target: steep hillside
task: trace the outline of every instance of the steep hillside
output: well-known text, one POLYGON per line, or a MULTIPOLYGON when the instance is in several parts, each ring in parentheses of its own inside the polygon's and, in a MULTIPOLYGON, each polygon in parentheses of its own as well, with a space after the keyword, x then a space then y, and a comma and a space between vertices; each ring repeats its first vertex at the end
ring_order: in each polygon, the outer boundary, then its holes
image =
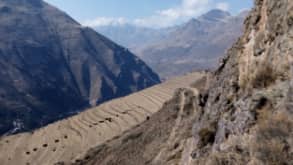
POLYGON ((38 130, 31 132, 2 137, 0 140, 0 165, 17 165, 21 164, 44 165, 51 165, 60 162, 73 162, 77 161, 92 147, 102 144, 111 139, 117 139, 122 134, 131 130, 147 120, 163 106, 164 102, 172 98, 175 89, 187 86, 198 79, 201 79, 206 73, 193 73, 187 75, 169 80, 163 83, 125 97, 112 100, 102 104, 97 107, 90 109, 75 116, 52 124, 38 130))
POLYGON ((95 105, 107 100, 134 92, 155 84, 159 82, 159 78, 146 64, 136 57, 126 49, 119 46, 88 28, 84 28, 64 13, 40 0, 0 0, 0 87, 0 134, 29 130, 46 124, 69 115, 86 107, 95 105))
POLYGON ((156 165, 162 165, 175 164, 190 165, 194 164, 203 165, 283 165, 293 164, 293 117, 292 106, 293 96, 292 59, 293 53, 293 1, 285 0, 255 0, 255 7, 245 22, 245 33, 233 46, 217 71, 212 75, 194 84, 197 89, 187 89, 179 91, 174 98, 148 121, 139 127, 117 139, 99 146, 90 150, 82 162, 76 164, 123 165, 149 164, 156 165))
POLYGON ((218 70, 207 94, 208 98, 204 108, 200 119, 194 123, 193 131, 194 137, 192 141, 194 144, 191 154, 193 159, 189 164, 249 164, 253 165, 264 164, 270 165, 283 164, 293 164, 293 137, 292 90, 292 78, 293 34, 293 1, 287 0, 256 0, 254 9, 250 14, 245 23, 245 33, 241 38, 229 51, 221 66, 218 70))

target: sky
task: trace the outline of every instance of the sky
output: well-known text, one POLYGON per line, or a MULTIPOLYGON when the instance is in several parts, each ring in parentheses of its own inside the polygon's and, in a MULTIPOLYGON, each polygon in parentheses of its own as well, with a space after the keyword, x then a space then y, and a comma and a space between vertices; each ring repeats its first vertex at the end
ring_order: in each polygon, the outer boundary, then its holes
POLYGON ((196 17, 212 9, 216 8, 228 11, 234 15, 244 10, 250 9, 253 5, 253 0, 44 0, 64 11, 85 26, 95 27, 100 26, 115 25, 132 24, 138 26, 154 28, 161 28, 175 25, 196 17))

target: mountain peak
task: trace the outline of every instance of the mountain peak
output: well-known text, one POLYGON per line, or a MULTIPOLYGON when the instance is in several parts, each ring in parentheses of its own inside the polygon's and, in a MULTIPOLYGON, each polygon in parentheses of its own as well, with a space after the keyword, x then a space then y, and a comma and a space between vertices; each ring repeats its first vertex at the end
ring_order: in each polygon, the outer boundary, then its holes
POLYGON ((211 10, 205 14, 204 13, 201 17, 200 15, 200 19, 211 21, 219 21, 231 16, 231 14, 229 12, 218 9, 213 9, 211 10))
POLYGON ((241 11, 238 15, 238 17, 247 17, 249 15, 250 11, 251 10, 245 10, 241 11))

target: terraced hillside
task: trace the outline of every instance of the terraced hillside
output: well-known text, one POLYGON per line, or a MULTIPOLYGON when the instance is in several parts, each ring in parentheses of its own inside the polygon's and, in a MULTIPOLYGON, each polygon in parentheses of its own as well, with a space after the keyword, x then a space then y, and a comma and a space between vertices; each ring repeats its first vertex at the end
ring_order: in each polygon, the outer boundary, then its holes
POLYGON ((54 164, 61 161, 68 162, 73 162, 84 155, 90 148, 103 143, 111 139, 116 138, 124 132, 138 125, 142 122, 149 119, 151 115, 158 111, 167 100, 171 99, 176 88, 189 86, 193 82, 201 78, 206 74, 202 73, 189 73, 191 74, 169 80, 166 82, 161 84, 131 95, 105 103, 95 108, 90 109, 73 117, 50 125, 37 131, 10 136, 1 138, 0 143, 0 163, 4 165, 18 164, 16 165, 27 164, 34 164, 39 165, 54 164))

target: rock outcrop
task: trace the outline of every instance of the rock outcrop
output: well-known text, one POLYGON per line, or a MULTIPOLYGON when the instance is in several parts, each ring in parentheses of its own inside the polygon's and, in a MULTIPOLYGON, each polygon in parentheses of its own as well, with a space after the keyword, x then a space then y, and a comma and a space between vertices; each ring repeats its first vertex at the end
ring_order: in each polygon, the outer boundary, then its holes
POLYGON ((245 22, 245 33, 239 40, 229 51, 221 66, 217 71, 206 94, 208 98, 199 121, 195 121, 193 129, 194 139, 194 148, 191 154, 193 159, 191 164, 252 164, 292 164, 293 136, 292 92, 292 78, 293 36, 293 28, 292 24, 293 14, 293 2, 286 0, 256 0, 254 9, 245 22))
POLYGON ((21 131, 26 131, 46 124, 65 117, 86 107, 95 105, 113 98, 126 95, 132 92, 137 91, 155 84, 160 81, 158 76, 143 62, 126 49, 117 45, 103 36, 88 28, 83 27, 67 15, 55 8, 40 0, 0 0, 0 104, 0 134, 7 133, 13 133, 21 131))
POLYGON ((124 137, 93 149, 82 163, 93 164, 117 164, 121 165, 136 164, 149 164, 160 165, 175 164, 190 165, 194 164, 203 165, 278 165, 282 164, 286 165, 293 164, 293 113, 292 109, 293 93, 293 60, 293 1, 287 0, 255 0, 255 7, 245 22, 245 32, 229 51, 222 64, 213 75, 207 77, 204 81, 198 82, 193 86, 198 88, 191 98, 180 102, 189 90, 185 89, 180 93, 159 112, 152 117, 154 121, 149 121, 124 137), (174 134, 174 130, 176 130, 181 133, 174 134), (179 122, 180 128, 176 129, 179 122), (182 112, 182 104, 185 107, 182 112))

